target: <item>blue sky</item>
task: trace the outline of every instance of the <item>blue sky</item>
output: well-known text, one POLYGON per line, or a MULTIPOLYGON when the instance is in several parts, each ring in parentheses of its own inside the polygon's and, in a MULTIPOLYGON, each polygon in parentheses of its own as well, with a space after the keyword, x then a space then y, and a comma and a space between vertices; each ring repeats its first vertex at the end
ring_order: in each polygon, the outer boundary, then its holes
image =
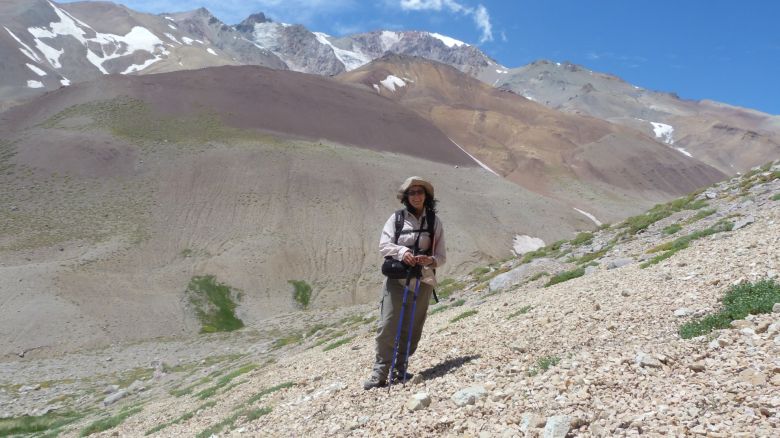
POLYGON ((304 24, 311 30, 337 35, 381 29, 398 30, 426 30, 441 33, 477 46, 506 67, 518 67, 538 59, 572 62, 593 70, 616 75, 635 85, 659 91, 675 92, 685 99, 710 99, 780 115, 780 32, 777 22, 780 17, 780 2, 772 0, 729 1, 725 0, 518 0, 502 1, 482 0, 125 0, 117 1, 135 10, 154 13, 184 11, 204 6, 227 24, 236 24, 253 12, 263 12, 276 21, 304 24))

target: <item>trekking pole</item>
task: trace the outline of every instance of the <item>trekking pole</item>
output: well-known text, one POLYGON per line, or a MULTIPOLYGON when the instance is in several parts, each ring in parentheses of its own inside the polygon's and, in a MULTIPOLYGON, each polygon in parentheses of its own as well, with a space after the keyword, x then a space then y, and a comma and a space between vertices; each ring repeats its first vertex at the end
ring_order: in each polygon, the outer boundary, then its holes
POLYGON ((400 342, 401 332, 404 315, 407 302, 407 298, 409 290, 409 286, 412 274, 412 269, 409 269, 407 276, 403 294, 402 303, 399 318, 397 325, 397 332, 395 338, 391 365, 387 379, 388 385, 388 390, 392 383, 392 373, 395 368, 397 359, 398 350, 400 342))
POLYGON ((405 384, 406 382, 406 371, 408 367, 408 363, 410 352, 412 337, 412 332, 414 324, 414 317, 416 309, 416 305, 420 287, 420 279, 419 275, 416 279, 416 283, 415 288, 411 313, 410 316, 409 327, 407 337, 407 345, 403 369, 404 373, 402 383, 405 384))

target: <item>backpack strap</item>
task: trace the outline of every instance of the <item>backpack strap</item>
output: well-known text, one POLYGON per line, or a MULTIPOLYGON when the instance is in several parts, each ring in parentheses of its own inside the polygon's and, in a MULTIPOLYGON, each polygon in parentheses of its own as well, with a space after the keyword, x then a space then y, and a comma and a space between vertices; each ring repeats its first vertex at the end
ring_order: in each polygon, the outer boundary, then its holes
POLYGON ((395 212, 395 230, 394 243, 397 244, 400 235, 403 227, 404 221, 404 209, 400 209, 395 212))

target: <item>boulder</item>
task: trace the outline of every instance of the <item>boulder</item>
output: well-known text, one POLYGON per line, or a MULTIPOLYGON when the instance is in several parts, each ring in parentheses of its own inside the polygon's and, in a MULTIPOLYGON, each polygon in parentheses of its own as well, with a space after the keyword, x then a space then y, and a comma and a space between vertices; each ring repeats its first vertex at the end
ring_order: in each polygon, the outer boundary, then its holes
POLYGON ((553 416, 548 419, 544 428, 543 435, 544 438, 565 438, 570 430, 571 424, 571 418, 567 415, 559 415, 557 416, 553 416))
POLYGON ((408 410, 412 412, 424 409, 428 407, 431 403, 431 397, 426 393, 419 393, 412 396, 407 402, 405 406, 408 410))
POLYGON ((612 269, 616 269, 633 263, 633 259, 627 258, 620 258, 618 259, 614 259, 607 263, 607 269, 611 270, 612 269))
POLYGON ((483 386, 477 385, 478 386, 473 386, 462 389, 456 392, 451 398, 456 405, 460 407, 468 405, 472 405, 476 403, 476 401, 486 396, 487 392, 483 386))

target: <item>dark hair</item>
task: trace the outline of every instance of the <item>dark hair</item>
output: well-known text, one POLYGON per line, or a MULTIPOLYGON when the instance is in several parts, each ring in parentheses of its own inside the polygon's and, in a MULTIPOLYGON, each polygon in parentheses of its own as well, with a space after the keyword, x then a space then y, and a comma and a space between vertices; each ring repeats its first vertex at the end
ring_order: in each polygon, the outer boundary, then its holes
MULTIPOLYGON (((438 201, 430 195, 428 191, 423 187, 425 191, 425 195, 424 208, 434 213, 437 213, 436 204, 437 206, 438 201)), ((408 195, 406 192, 404 192, 401 200, 402 204, 406 207, 407 211, 414 213, 414 209, 409 202, 408 195)))

